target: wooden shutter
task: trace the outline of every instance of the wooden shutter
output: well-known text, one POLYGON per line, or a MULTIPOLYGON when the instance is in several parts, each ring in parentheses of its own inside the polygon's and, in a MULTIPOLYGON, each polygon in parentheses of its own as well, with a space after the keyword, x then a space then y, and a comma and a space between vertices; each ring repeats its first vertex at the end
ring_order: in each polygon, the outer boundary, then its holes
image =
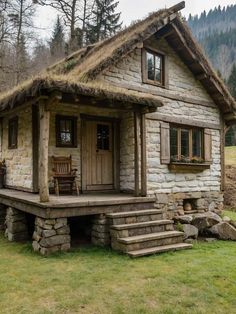
POLYGON ((163 68, 164 74, 164 84, 165 88, 169 89, 169 62, 168 57, 166 54, 164 57, 163 55, 164 65, 164 70, 163 68))
POLYGON ((169 164, 170 162, 170 128, 169 123, 163 122, 160 123, 161 133, 160 143, 161 149, 161 163, 164 164, 169 164))
POLYGON ((212 138, 211 129, 204 129, 204 158, 205 162, 212 163, 212 138))

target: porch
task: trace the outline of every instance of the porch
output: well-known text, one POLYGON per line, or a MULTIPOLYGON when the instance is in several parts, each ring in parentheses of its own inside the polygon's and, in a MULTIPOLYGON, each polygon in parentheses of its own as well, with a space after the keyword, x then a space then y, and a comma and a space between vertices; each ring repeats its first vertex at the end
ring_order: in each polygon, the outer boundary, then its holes
POLYGON ((117 193, 97 193, 85 194, 78 196, 67 195, 65 196, 60 196, 50 195, 50 199, 49 202, 45 203, 40 202, 40 195, 32 193, 7 189, 0 189, 0 203, 8 207, 12 207, 24 212, 43 218, 55 218, 72 217, 92 215, 102 214, 125 211, 148 209, 153 208, 155 198, 151 197, 135 197, 131 194, 117 193))

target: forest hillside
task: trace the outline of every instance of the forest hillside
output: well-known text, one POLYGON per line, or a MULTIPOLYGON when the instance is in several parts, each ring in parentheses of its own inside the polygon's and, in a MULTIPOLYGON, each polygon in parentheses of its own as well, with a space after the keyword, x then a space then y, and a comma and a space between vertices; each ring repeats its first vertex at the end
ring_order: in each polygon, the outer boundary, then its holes
POLYGON ((195 16, 189 15, 188 23, 195 37, 200 43, 211 61, 213 65, 221 74, 224 79, 228 80, 232 70, 234 62, 236 64, 236 5, 230 5, 232 6, 214 8, 207 13, 204 10, 199 16, 195 16))

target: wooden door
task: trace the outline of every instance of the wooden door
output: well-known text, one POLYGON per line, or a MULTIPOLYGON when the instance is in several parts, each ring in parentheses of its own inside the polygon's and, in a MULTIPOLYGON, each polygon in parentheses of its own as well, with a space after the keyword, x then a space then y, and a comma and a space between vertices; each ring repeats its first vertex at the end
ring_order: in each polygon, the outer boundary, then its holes
POLYGON ((102 121, 92 121, 88 120, 84 122, 84 133, 83 156, 82 166, 83 170, 83 175, 82 180, 83 190, 88 191, 110 190, 114 189, 113 144, 113 126, 112 122, 102 121))

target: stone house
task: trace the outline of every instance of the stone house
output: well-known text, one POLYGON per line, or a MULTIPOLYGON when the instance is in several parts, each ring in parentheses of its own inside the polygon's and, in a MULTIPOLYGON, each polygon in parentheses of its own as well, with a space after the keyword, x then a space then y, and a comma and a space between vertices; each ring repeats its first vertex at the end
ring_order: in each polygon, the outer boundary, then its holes
POLYGON ((81 230, 96 244, 107 245, 135 256, 192 247, 182 242, 182 233, 174 230, 172 219, 175 215, 183 215, 185 209, 194 212, 209 210, 221 210, 223 206, 224 174, 224 136, 226 127, 235 121, 236 103, 221 80, 212 68, 201 49, 193 38, 189 29, 179 12, 184 6, 182 2, 172 7, 156 12, 126 29, 109 39, 81 49, 52 66, 39 76, 0 96, 1 136, 1 158, 6 163, 6 187, 0 190, 0 224, 3 230, 6 215, 6 234, 9 240, 22 240, 33 234, 33 248, 43 254, 70 249, 72 236, 81 230), (77 182, 80 192, 79 196, 54 195, 52 156, 70 156, 72 160, 73 167, 77 169, 77 182))

